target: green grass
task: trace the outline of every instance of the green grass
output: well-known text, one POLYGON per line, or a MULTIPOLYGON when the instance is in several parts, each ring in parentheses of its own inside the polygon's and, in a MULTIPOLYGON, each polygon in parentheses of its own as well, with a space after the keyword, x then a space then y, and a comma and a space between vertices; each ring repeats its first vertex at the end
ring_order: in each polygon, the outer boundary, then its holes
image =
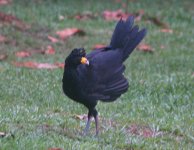
POLYGON ((129 81, 130 87, 127 93, 121 96, 118 100, 113 103, 99 103, 97 107, 100 115, 100 122, 101 132, 98 138, 93 136, 95 131, 93 122, 89 136, 81 136, 80 134, 85 125, 85 121, 76 119, 73 115, 87 113, 87 109, 83 106, 70 100, 64 95, 61 89, 63 69, 47 70, 30 69, 14 67, 11 62, 18 61, 34 61, 46 63, 63 62, 65 58, 72 49, 76 47, 85 47, 89 53, 93 45, 97 43, 109 43, 110 38, 116 22, 106 22, 101 16, 102 11, 107 9, 114 10, 121 8, 121 5, 112 1, 96 1, 88 0, 86 4, 83 0, 72 1, 52 0, 40 0, 32 1, 26 0, 21 0, 10 5, 0 7, 0 12, 11 13, 32 26, 28 31, 21 31, 16 29, 12 26, 0 26, 0 33, 6 36, 11 41, 16 41, 16 44, 8 43, 0 43, 0 53, 8 53, 8 59, 0 62, 0 132, 7 132, 6 136, 0 139, 0 149, 38 149, 42 150, 52 147, 58 147, 64 149, 160 149, 194 149, 194 76, 192 76, 194 69, 194 10, 194 4, 192 0, 184 2, 180 0, 160 1, 141 0, 130 2, 128 7, 130 12, 136 12, 141 9, 144 9, 145 13, 150 16, 157 16, 169 24, 170 28, 174 31, 173 34, 159 32, 161 28, 149 22, 144 21, 138 22, 139 26, 148 28, 148 35, 144 41, 152 46, 155 50, 153 54, 135 51, 126 62, 127 68, 125 74, 129 81), (77 27, 83 29, 87 35, 83 37, 75 36, 61 43, 53 44, 47 40, 47 35, 53 35, 58 30, 66 27, 77 27), (56 50, 56 55, 52 56, 44 55, 34 55, 28 58, 16 58, 13 52, 26 49, 37 49, 48 45, 52 45, 56 50), (131 134, 128 129, 134 124, 143 127, 150 128, 157 132, 161 132, 163 136, 145 138, 143 136, 131 134), (88 11, 98 14, 98 18, 84 21, 79 21, 68 17, 84 11, 88 11), (62 22, 58 19, 60 15, 66 16, 62 22), (165 48, 161 49, 162 44, 165 48))

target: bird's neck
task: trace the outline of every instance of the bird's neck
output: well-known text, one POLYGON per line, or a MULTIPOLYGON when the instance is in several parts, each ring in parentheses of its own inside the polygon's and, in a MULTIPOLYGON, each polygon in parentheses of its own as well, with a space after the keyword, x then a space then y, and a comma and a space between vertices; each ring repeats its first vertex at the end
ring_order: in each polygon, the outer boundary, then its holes
POLYGON ((75 69, 79 66, 78 65, 74 65, 70 63, 66 63, 65 65, 65 69, 70 69, 70 70, 74 69, 77 70, 75 69))

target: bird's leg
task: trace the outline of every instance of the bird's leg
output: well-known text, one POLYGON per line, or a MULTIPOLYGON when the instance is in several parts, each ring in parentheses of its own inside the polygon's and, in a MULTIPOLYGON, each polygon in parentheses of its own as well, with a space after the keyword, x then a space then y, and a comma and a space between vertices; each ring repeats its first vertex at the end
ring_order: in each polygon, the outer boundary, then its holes
POLYGON ((93 118, 95 118, 95 122, 96 130, 96 136, 98 136, 99 132, 99 122, 98 115, 97 115, 93 118))
POLYGON ((95 120, 96 132, 96 136, 98 136, 99 132, 99 122, 98 113, 96 109, 94 108, 92 112, 93 115, 95 120))
POLYGON ((88 118, 85 129, 84 128, 83 134, 86 135, 87 134, 90 127, 91 120, 92 116, 91 117, 90 113, 88 113, 88 118))

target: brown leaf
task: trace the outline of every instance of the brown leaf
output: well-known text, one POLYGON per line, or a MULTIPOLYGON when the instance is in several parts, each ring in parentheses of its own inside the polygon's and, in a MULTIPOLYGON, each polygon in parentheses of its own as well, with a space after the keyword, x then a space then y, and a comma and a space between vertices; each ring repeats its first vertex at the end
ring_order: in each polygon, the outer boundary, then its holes
POLYGON ((166 47, 163 45, 161 45, 160 48, 163 49, 166 47))
POLYGON ((56 65, 47 63, 35 63, 34 66, 35 64, 35 68, 42 69, 53 69, 58 68, 56 65))
POLYGON ((19 52, 15 52, 15 55, 18 57, 23 58, 31 56, 31 53, 27 51, 17 51, 19 52))
POLYGON ((80 20, 85 20, 89 19, 89 17, 85 15, 83 15, 77 14, 75 17, 75 19, 80 20))
POLYGON ((17 67, 22 67, 33 68, 37 68, 37 63, 33 62, 13 62, 13 66, 14 65, 17 67))
POLYGON ((41 54, 54 55, 55 53, 55 49, 51 46, 49 44, 45 50, 43 49, 44 50, 39 49, 35 50, 24 50, 16 52, 15 53, 16 56, 19 57, 23 58, 28 57, 29 57, 33 54, 41 54))
POLYGON ((73 116, 77 119, 82 120, 87 120, 88 116, 87 114, 83 114, 81 115, 77 115, 73 116))
POLYGON ((165 29, 161 29, 160 31, 165 33, 169 33, 172 34, 173 32, 173 30, 171 29, 163 28, 165 29))
POLYGON ((52 46, 48 45, 46 51, 45 49, 45 54, 54 55, 55 54, 55 50, 52 46))
POLYGON ((142 10, 140 10, 135 14, 136 18, 135 16, 135 21, 141 21, 143 16, 144 16, 145 13, 144 10, 140 9, 142 10))
POLYGON ((59 15, 59 20, 61 21, 65 19, 66 18, 62 15, 59 15))
POLYGON ((115 11, 106 10, 103 12, 103 16, 105 20, 110 21, 114 21, 112 20, 116 21, 120 20, 122 18, 124 20, 125 20, 130 16, 133 14, 125 13, 120 9, 115 11))
POLYGON ((28 61, 29 62, 13 62, 12 64, 16 66, 17 67, 23 67, 35 69, 50 69, 61 68, 61 66, 60 66, 56 63, 57 64, 42 63, 40 63, 28 61))
POLYGON ((8 56, 5 54, 0 54, 0 61, 2 61, 6 59, 7 59, 8 56))
MULTIPOLYGON (((88 115, 87 114, 84 114, 80 115, 74 115, 75 118, 81 120, 87 120, 88 119, 88 115)), ((94 117, 92 117, 91 120, 94 121, 94 117)), ((101 120, 101 117, 99 117, 99 120, 101 120)))
POLYGON ((132 124, 129 128, 129 132, 132 134, 136 135, 140 134, 138 132, 138 126, 136 124, 132 124))
POLYGON ((69 37, 77 34, 80 35, 85 35, 85 32, 83 30, 76 28, 67 28, 60 31, 57 31, 56 34, 63 40, 69 37))
POLYGON ((56 43, 60 41, 56 38, 51 36, 48 36, 48 38, 52 43, 56 43))
POLYGON ((86 12, 76 14, 75 17, 75 19, 79 20, 83 20, 94 19, 96 18, 98 14, 95 14, 89 11, 84 11, 86 12))
POLYGON ((169 28, 168 24, 165 23, 161 21, 162 20, 156 17, 149 17, 149 20, 153 22, 154 24, 163 28, 168 29, 169 28))
POLYGON ((15 56, 18 57, 22 58, 29 57, 33 54, 38 54, 36 53, 41 54, 45 54, 45 50, 36 50, 26 49, 28 50, 23 50, 15 52, 15 56))
POLYGON ((194 72, 193 72, 191 77, 194 77, 194 72))
POLYGON ((106 47, 106 45, 104 44, 97 44, 95 45, 94 45, 92 49, 98 49, 106 47))
POLYGON ((5 132, 0 132, 0 137, 3 137, 7 134, 5 132))
POLYGON ((63 69, 65 66, 65 64, 63 63, 57 63, 59 62, 55 63, 56 67, 57 65, 58 67, 63 69))
POLYGON ((165 133, 161 131, 154 131, 150 128, 147 126, 135 124, 132 124, 128 129, 131 134, 141 136, 145 138, 148 138, 161 136, 165 133))
POLYGON ((142 43, 138 45, 137 49, 140 51, 149 52, 153 52, 153 48, 149 45, 144 43, 142 43))
POLYGON ((127 4, 123 2, 122 5, 123 8, 126 8, 127 6, 127 4))
POLYGON ((5 36, 1 35, 0 36, 0 43, 3 43, 8 41, 8 40, 5 36))
POLYGON ((11 3, 11 0, 0 0, 0 5, 6 5, 11 3))
POLYGON ((30 26, 22 21, 16 17, 12 15, 8 14, 7 14, 0 12, 0 22, 4 23, 5 24, 10 24, 17 28, 21 30, 25 30, 30 28, 30 26))
POLYGON ((146 128, 144 129, 143 129, 142 133, 141 133, 144 138, 154 137, 153 136, 155 135, 154 131, 150 130, 152 129, 146 128))

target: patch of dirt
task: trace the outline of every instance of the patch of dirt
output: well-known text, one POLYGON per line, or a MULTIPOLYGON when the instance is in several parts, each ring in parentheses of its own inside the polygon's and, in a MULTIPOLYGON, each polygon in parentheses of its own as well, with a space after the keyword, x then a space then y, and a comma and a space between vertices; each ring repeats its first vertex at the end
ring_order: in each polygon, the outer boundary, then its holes
POLYGON ((164 135, 165 133, 161 131, 155 131, 149 127, 144 125, 135 124, 131 124, 127 129, 128 132, 133 135, 141 136, 145 138, 158 137, 164 135))

